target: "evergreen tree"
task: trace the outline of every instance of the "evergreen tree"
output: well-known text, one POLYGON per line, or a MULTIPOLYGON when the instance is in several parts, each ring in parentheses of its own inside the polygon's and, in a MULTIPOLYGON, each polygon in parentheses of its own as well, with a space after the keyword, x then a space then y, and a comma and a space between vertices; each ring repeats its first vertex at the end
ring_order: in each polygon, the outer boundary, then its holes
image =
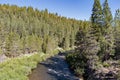
POLYGON ((120 33, 120 10, 118 10, 120 9, 116 10, 114 21, 114 30, 115 34, 114 32, 115 40, 115 53, 117 54, 115 54, 118 60, 119 57, 120 59, 120 35, 119 37, 120 33))
POLYGON ((94 2, 92 12, 91 21, 93 25, 101 25, 103 17, 101 3, 100 5, 100 0, 94 0, 94 2))
POLYGON ((103 16, 104 24, 104 25, 112 22, 112 18, 113 20, 111 12, 109 7, 108 0, 105 0, 104 4, 103 5, 103 14, 104 18, 103 16))
POLYGON ((101 44, 100 43, 102 35, 101 30, 102 32, 103 21, 103 17, 102 8, 100 2, 100 0, 94 0, 93 9, 92 10, 91 21, 92 25, 91 28, 92 32, 91 30, 92 34, 93 37, 94 35, 95 42, 100 45, 96 47, 99 47, 99 51, 97 51, 98 53, 96 54, 100 54, 99 53, 101 54, 101 46, 100 47, 101 44))
POLYGON ((93 32, 93 33, 96 38, 96 40, 98 43, 100 39, 102 26, 103 20, 102 8, 100 2, 100 0, 94 0, 94 2, 92 12, 91 19, 92 27, 91 25, 93 32))
POLYGON ((100 46, 101 44, 100 48, 101 47, 100 53, 99 53, 101 58, 102 58, 103 61, 109 59, 111 54, 112 56, 114 52, 114 43, 113 30, 111 22, 112 22, 112 15, 108 4, 108 0, 105 0, 104 4, 103 5, 103 26, 101 30, 102 37, 101 35, 100 38, 100 46))
POLYGON ((4 53, 8 56, 12 57, 13 55, 12 56, 13 45, 14 37, 14 33, 12 31, 11 34, 10 32, 6 38, 5 45, 6 52, 4 53))
POLYGON ((114 27, 116 27, 116 29, 119 25, 120 17, 120 9, 117 9, 115 14, 114 21, 114 27))
POLYGON ((99 58, 97 55, 97 54, 100 49, 99 44, 96 40, 96 36, 95 38, 94 34, 93 30, 94 32, 93 28, 89 27, 86 27, 90 25, 87 24, 85 26, 84 24, 84 29, 81 30, 77 33, 76 38, 76 43, 75 43, 77 47, 76 50, 76 54, 77 52, 75 59, 79 59, 78 62, 79 60, 78 64, 79 62, 84 64, 80 64, 79 67, 81 69, 83 68, 85 72, 85 76, 86 78, 90 77, 89 74, 92 73, 93 73, 93 71, 98 69, 99 67, 98 68, 99 58))

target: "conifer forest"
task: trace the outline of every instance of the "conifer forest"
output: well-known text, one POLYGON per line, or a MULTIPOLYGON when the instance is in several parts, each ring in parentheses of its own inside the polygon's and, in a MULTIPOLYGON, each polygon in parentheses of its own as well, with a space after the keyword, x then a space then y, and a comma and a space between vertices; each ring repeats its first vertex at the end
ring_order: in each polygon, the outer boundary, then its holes
MULTIPOLYGON (((0 80, 116 80, 120 80, 120 24, 120 9, 116 10, 115 14, 112 14, 109 4, 108 0, 104 0, 103 4, 98 0, 94 0, 94 3, 92 7, 91 12, 92 13, 89 20, 80 20, 63 16, 60 16, 59 13, 51 13, 50 14, 49 9, 41 10, 31 7, 22 7, 15 5, 4 4, 0 4, 0 80), (41 66, 43 63, 47 65, 51 60, 51 59, 57 63, 53 66, 57 69, 62 69, 66 67, 65 65, 69 66, 67 68, 71 71, 68 73, 77 78, 72 78, 68 76, 62 75, 65 71, 61 72, 56 70, 54 72, 56 71, 56 75, 61 75, 51 79, 50 78, 46 79, 45 78, 43 79, 42 76, 37 76, 42 78, 31 78, 32 72, 34 75, 41 74, 42 74, 42 70, 37 70, 36 68, 41 66), (34 70, 38 71, 38 73, 34 73, 34 70), (59 68, 62 67, 57 65, 61 64, 63 68, 59 68), (57 60, 58 56, 59 58, 57 62, 57 60)), ((44 76, 49 74, 43 72, 44 76)), ((48 70, 50 70, 51 69, 48 64, 48 70)), ((49 64, 53 64, 52 62, 49 64)))

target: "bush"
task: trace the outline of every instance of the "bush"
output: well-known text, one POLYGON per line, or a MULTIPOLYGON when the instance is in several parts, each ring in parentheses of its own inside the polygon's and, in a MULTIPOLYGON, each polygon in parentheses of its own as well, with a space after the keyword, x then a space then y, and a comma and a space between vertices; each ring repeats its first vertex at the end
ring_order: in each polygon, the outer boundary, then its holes
POLYGON ((109 63, 105 62, 103 62, 103 66, 105 67, 109 67, 111 65, 109 63))
POLYGON ((86 57, 85 59, 84 55, 79 56, 79 54, 73 53, 72 54, 68 54, 66 57, 66 59, 70 66, 70 68, 74 70, 75 74, 82 77, 82 76, 84 73, 84 68, 86 64, 85 61, 86 63, 86 57))
POLYGON ((82 68, 77 68, 74 70, 76 72, 74 73, 80 77, 83 77, 84 71, 84 69, 82 68))

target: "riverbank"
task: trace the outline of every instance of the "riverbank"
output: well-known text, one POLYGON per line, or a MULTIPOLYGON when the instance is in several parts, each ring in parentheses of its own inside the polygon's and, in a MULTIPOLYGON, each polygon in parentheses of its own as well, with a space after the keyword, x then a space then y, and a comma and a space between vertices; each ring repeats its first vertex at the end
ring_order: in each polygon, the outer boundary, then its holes
POLYGON ((0 80, 28 80, 28 76, 31 72, 31 70, 37 67, 38 62, 39 62, 43 61, 52 56, 58 53, 58 49, 57 49, 52 52, 54 53, 49 54, 45 54, 41 52, 42 53, 36 53, 27 55, 26 53, 26 55, 13 58, 9 58, 0 63, 0 80))

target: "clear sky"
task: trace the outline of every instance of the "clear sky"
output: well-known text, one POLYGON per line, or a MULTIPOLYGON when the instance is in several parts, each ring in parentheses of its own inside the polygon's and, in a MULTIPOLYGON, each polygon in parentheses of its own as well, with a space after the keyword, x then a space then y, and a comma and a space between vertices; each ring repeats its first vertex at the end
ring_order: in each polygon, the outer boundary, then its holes
MULTIPOLYGON (((12 5, 25 6, 31 6, 35 8, 38 8, 40 10, 45 10, 43 9, 47 8, 49 12, 54 13, 56 13, 56 11, 59 15, 68 17, 77 19, 82 20, 89 20, 89 16, 90 17, 93 4, 93 1, 95 0, 0 0, 0 4, 8 4, 12 5)), ((120 0, 108 0, 109 2, 110 8, 111 6, 111 10, 114 16, 115 13, 115 10, 119 8, 120 8, 120 0)), ((104 0, 101 0, 101 4, 103 4, 104 0)))

